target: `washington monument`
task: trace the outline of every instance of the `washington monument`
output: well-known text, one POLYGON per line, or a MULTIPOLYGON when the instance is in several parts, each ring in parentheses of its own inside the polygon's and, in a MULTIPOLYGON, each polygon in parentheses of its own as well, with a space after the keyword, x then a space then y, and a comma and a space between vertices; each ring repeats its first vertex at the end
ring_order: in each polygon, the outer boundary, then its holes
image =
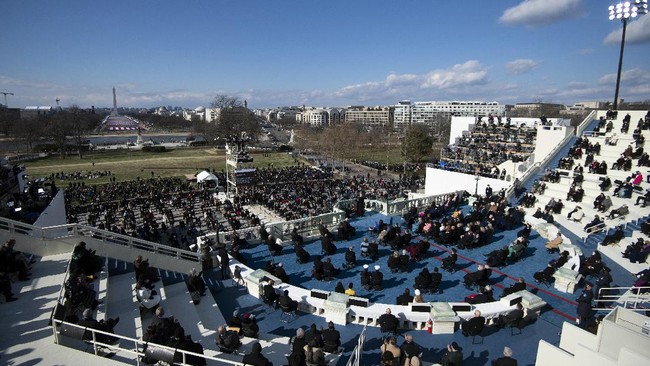
POLYGON ((111 115, 118 115, 117 108, 116 90, 114 86, 112 90, 113 92, 113 109, 111 113, 111 115))

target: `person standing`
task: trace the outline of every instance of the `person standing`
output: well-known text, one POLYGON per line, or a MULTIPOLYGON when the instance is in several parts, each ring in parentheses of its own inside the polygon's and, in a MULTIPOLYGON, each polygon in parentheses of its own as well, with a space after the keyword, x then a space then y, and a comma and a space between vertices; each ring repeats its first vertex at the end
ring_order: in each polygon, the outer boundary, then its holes
POLYGON ((592 317, 592 301, 594 296, 592 288, 593 286, 590 282, 586 282, 585 287, 580 295, 576 301, 578 304, 577 309, 578 321, 580 328, 586 329, 592 317))
POLYGON ((228 276, 229 264, 229 256, 225 247, 226 246, 222 246, 219 250, 218 253, 220 261, 221 267, 220 269, 222 280, 224 280, 229 277, 228 276))

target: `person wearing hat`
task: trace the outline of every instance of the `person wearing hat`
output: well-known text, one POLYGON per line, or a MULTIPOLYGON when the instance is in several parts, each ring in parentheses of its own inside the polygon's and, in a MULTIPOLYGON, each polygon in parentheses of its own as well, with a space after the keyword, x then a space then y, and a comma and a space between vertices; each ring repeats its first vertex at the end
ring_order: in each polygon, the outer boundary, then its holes
POLYGON ((372 282, 372 277, 369 271, 368 270, 369 268, 368 264, 364 264, 363 267, 363 271, 360 273, 361 285, 365 290, 369 290, 372 288, 373 280, 372 282))
POLYGON ((461 351, 463 349, 455 342, 451 342, 447 347, 447 351, 439 363, 443 366, 461 366, 463 359, 463 355, 461 351))
POLYGON ((257 325, 257 321, 254 315, 248 313, 244 313, 242 321, 242 334, 247 337, 252 338, 257 338, 259 333, 259 326, 257 325))
POLYGON ((380 266, 375 264, 374 269, 376 270, 372 273, 372 277, 373 289, 376 291, 381 291, 382 289, 383 274, 380 270, 380 266))
POLYGON ((497 359, 492 361, 491 365, 494 366, 516 366, 518 365, 517 361, 513 358, 512 357, 512 353, 513 355, 512 349, 506 346, 503 351, 503 357, 501 357, 497 359))
POLYGON ((593 284, 589 282, 585 282, 585 287, 580 296, 575 300, 578 304, 577 309, 578 321, 580 328, 586 329, 590 322, 592 318, 592 302, 594 295, 592 288, 593 284))
POLYGON ((425 302, 421 294, 421 291, 418 289, 416 289, 414 293, 415 295, 414 299, 413 300, 414 303, 423 303, 425 302))

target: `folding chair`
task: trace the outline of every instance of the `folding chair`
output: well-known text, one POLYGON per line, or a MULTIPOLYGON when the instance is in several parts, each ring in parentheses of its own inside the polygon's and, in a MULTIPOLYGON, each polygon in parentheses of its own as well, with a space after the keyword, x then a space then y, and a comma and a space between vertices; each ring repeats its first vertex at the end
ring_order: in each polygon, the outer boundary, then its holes
POLYGON ((281 310, 280 322, 281 321, 285 323, 288 323, 296 319, 297 317, 296 311, 288 307, 282 306, 280 306, 281 310))

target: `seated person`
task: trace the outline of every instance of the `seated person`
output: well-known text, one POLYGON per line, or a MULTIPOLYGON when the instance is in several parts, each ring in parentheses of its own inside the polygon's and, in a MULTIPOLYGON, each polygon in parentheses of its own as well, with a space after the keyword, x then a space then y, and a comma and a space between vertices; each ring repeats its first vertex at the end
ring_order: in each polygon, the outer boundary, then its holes
POLYGON ((376 260, 378 257, 379 251, 379 247, 377 242, 375 241, 371 241, 368 246, 368 258, 369 256, 372 260, 376 260))
POLYGON ((382 333, 387 332, 396 333, 399 324, 399 320, 392 313, 390 308, 385 309, 385 313, 380 316, 377 321, 380 327, 382 333))
POLYGON ((517 279, 517 280, 514 284, 509 287, 504 288, 501 298, 508 296, 508 295, 519 291, 526 290, 526 285, 525 281, 523 277, 521 277, 517 279))
POLYGON ((527 223, 525 223, 523 228, 517 232, 517 237, 521 237, 528 238, 530 235, 532 228, 531 224, 527 223))
POLYGON ((324 255, 332 255, 336 253, 336 247, 334 244, 332 240, 331 233, 330 235, 329 233, 324 236, 321 237, 321 250, 322 248, 321 254, 324 255))
POLYGON ((159 305, 161 298, 157 291, 148 288, 143 286, 136 285, 136 297, 141 306, 141 311, 145 310, 151 312, 155 311, 159 305))
POLYGON ((241 346, 241 342, 237 331, 227 330, 225 326, 218 326, 215 342, 221 352, 228 353, 233 353, 241 346))
POLYGON ((410 334, 406 334, 404 338, 404 342, 400 347, 402 354, 403 359, 405 359, 405 365, 409 365, 413 364, 413 358, 416 358, 419 362, 419 359, 422 355, 422 349, 418 344, 413 341, 413 336, 410 334))
POLYGON ((289 283, 290 281, 289 275, 286 272, 283 266, 283 262, 279 262, 274 271, 273 275, 285 283, 289 283))
POLYGON ((494 323, 497 327, 502 328, 512 325, 517 325, 519 321, 523 320, 524 314, 522 303, 518 303, 515 309, 505 315, 501 314, 497 318, 493 320, 494 323))
POLYGON ((345 256, 346 268, 350 269, 355 267, 356 265, 356 254, 353 247, 349 247, 348 251, 345 254, 345 256))
POLYGON ((611 187, 612 185, 611 180, 609 177, 605 176, 599 184, 599 189, 600 187, 601 191, 608 191, 611 187))
POLYGON ((454 267, 458 257, 457 256, 457 252, 455 248, 452 248, 450 254, 446 257, 442 259, 442 268, 448 270, 453 270, 454 267))
POLYGON ((558 231, 556 238, 552 240, 545 243, 545 247, 549 253, 556 252, 554 251, 559 251, 559 248, 563 241, 563 239, 562 235, 560 231, 558 231))
POLYGON ((396 302, 397 305, 402 305, 406 306, 410 303, 413 302, 413 296, 410 295, 410 290, 409 288, 405 288, 404 292, 399 296, 397 297, 396 302))
POLYGON ((327 364, 325 358, 324 352, 322 348, 323 345, 318 343, 316 340, 311 340, 308 344, 304 346, 305 357, 305 361, 307 366, 326 366, 327 364))
POLYGON ((355 296, 356 294, 356 292, 353 287, 353 283, 351 281, 348 285, 348 287, 344 292, 346 295, 351 296, 355 296))
POLYGON ((522 257, 524 255, 527 245, 528 244, 526 239, 522 237, 518 237, 514 242, 510 244, 509 248, 508 259, 515 261, 522 257))
POLYGON ((389 268, 392 273, 395 273, 399 271, 399 267, 400 261, 399 257, 400 257, 399 253, 396 249, 388 259, 387 262, 388 269, 389 268))
POLYGON ((606 246, 611 244, 615 244, 619 242, 625 237, 625 234, 623 230, 623 225, 618 225, 615 229, 613 233, 609 234, 606 235, 601 244, 601 245, 606 246))
POLYGON ((302 235, 299 234, 297 228, 295 228, 292 230, 291 239, 293 244, 296 245, 303 245, 304 241, 302 235))
POLYGON ((479 293, 470 295, 464 298, 466 303, 473 304, 480 304, 495 301, 493 297, 493 291, 490 285, 480 288, 479 293))
POLYGON ((480 282, 481 281, 482 281, 485 275, 485 267, 482 265, 478 265, 477 271, 468 273, 464 276, 464 284, 466 287, 470 287, 474 286, 480 282))
POLYGON ((136 281, 141 281, 145 282, 154 283, 159 280, 156 268, 150 266, 148 259, 144 260, 142 256, 138 255, 133 263, 136 276, 136 281))
POLYGON ((324 276, 323 266, 324 264, 321 260, 321 258, 317 256, 313 263, 312 274, 313 277, 317 280, 322 280, 324 276))
POLYGON ((397 340, 395 336, 390 336, 385 338, 383 343, 380 348, 381 354, 381 366, 398 366, 401 355, 401 349, 396 346, 397 340))
POLYGON ((571 212, 569 212, 567 217, 572 220, 576 222, 580 222, 584 217, 585 216, 584 212, 580 206, 576 206, 571 212))
MULTIPOLYGON (((83 313, 83 317, 77 324, 83 327, 97 330, 110 333, 114 333, 114 328, 117 324, 119 322, 120 318, 97 321, 93 316, 93 311, 90 309, 85 309, 83 313)), ((117 342, 120 339, 99 333, 95 333, 95 340, 99 342, 109 344, 117 342)), ((87 330, 83 335, 84 340, 93 340, 92 332, 87 330)))
POLYGON ((331 262, 331 258, 326 258, 326 260, 323 264, 323 280, 329 281, 330 280, 336 277, 339 273, 339 269, 335 268, 331 262))
POLYGON ((493 251, 487 254, 486 263, 492 267, 498 267, 503 266, 506 262, 507 258, 509 254, 509 248, 507 245, 499 249, 493 251))
POLYGON ((623 205, 615 209, 611 210, 608 216, 609 220, 619 216, 624 216, 628 214, 629 213, 629 209, 627 205, 628 204, 623 204, 623 205))
POLYGON ((320 349, 323 345, 322 332, 322 325, 320 330, 319 331, 314 323, 312 323, 309 328, 305 333, 305 341, 307 344, 311 344, 315 347, 319 347, 320 349))
POLYGON ((439 271, 438 267, 434 267, 433 272, 431 272, 431 279, 430 290, 434 292, 438 292, 439 291, 439 287, 442 281, 442 275, 439 271))
POLYGON ((535 272, 533 276, 535 280, 536 283, 544 283, 551 282, 552 279, 556 269, 553 265, 549 263, 546 268, 541 271, 537 272, 535 272))
POLYGON ((147 327, 146 334, 142 337, 145 341, 164 345, 179 327, 182 328, 176 319, 171 316, 166 316, 164 309, 161 306, 156 309, 155 315, 149 326, 147 327))
POLYGON ((467 337, 467 336, 480 334, 485 326, 486 319, 482 316, 480 310, 475 310, 473 317, 466 321, 461 324, 461 330, 463 335, 467 337))
POLYGON ((406 249, 402 250, 402 255, 399 256, 399 271, 402 272, 408 272, 409 268, 410 260, 410 255, 408 254, 406 249))
POLYGON ((556 269, 562 267, 568 262, 569 258, 569 252, 565 250, 560 253, 559 257, 552 260, 549 264, 550 264, 556 269))
POLYGON ((195 292, 199 292, 200 296, 205 296, 206 291, 207 287, 202 277, 201 278, 201 273, 197 273, 196 269, 193 268, 190 272, 186 281, 189 293, 195 292))
POLYGON ((278 297, 278 304, 283 311, 288 312, 293 312, 297 310, 298 305, 297 301, 293 300, 289 295, 289 291, 285 289, 283 292, 283 294, 278 297))
POLYGON ((309 254, 304 248, 301 244, 296 244, 294 247, 295 252, 296 256, 296 261, 299 263, 303 264, 309 262, 310 256, 309 254))
POLYGON ((253 366, 272 366, 272 364, 262 353, 262 347, 259 342, 255 342, 252 346, 251 353, 244 355, 243 360, 242 358, 242 363, 253 366))
POLYGON ((369 243, 368 238, 363 238, 363 239, 360 245, 360 252, 362 257, 368 257, 369 255, 368 250, 369 252, 369 243))
POLYGON ((273 236, 269 236, 267 239, 266 243, 271 256, 277 256, 281 255, 282 249, 281 241, 278 237, 277 241, 273 236))
POLYGON ((598 215, 595 215, 594 219, 592 221, 585 225, 584 229, 587 233, 591 233, 594 232, 602 227, 603 222, 602 221, 598 215))
POLYGON ((243 317, 241 324, 241 331, 242 335, 251 338, 257 338, 259 334, 259 327, 255 316, 251 314, 245 313, 243 317))
POLYGON ((589 275, 590 276, 596 276, 601 272, 604 265, 599 251, 595 251, 592 255, 584 260, 580 267, 579 273, 585 277, 589 275))
POLYGON ((277 306, 277 301, 279 296, 278 296, 274 287, 274 282, 273 280, 269 280, 263 287, 262 296, 263 302, 269 305, 272 305, 277 306))
POLYGON ((233 312, 232 316, 229 321, 228 324, 228 328, 229 330, 233 330, 241 334, 242 320, 243 319, 239 317, 239 310, 238 308, 233 311, 233 312))
POLYGON ((646 240, 643 245, 637 250, 630 252, 627 257, 630 261, 632 263, 644 263, 648 260, 647 259, 650 254, 650 241, 646 240))
POLYGON ((322 331, 323 345, 323 351, 329 353, 337 353, 341 344, 340 335, 339 331, 335 329, 334 324, 331 320, 328 324, 328 328, 322 331))

